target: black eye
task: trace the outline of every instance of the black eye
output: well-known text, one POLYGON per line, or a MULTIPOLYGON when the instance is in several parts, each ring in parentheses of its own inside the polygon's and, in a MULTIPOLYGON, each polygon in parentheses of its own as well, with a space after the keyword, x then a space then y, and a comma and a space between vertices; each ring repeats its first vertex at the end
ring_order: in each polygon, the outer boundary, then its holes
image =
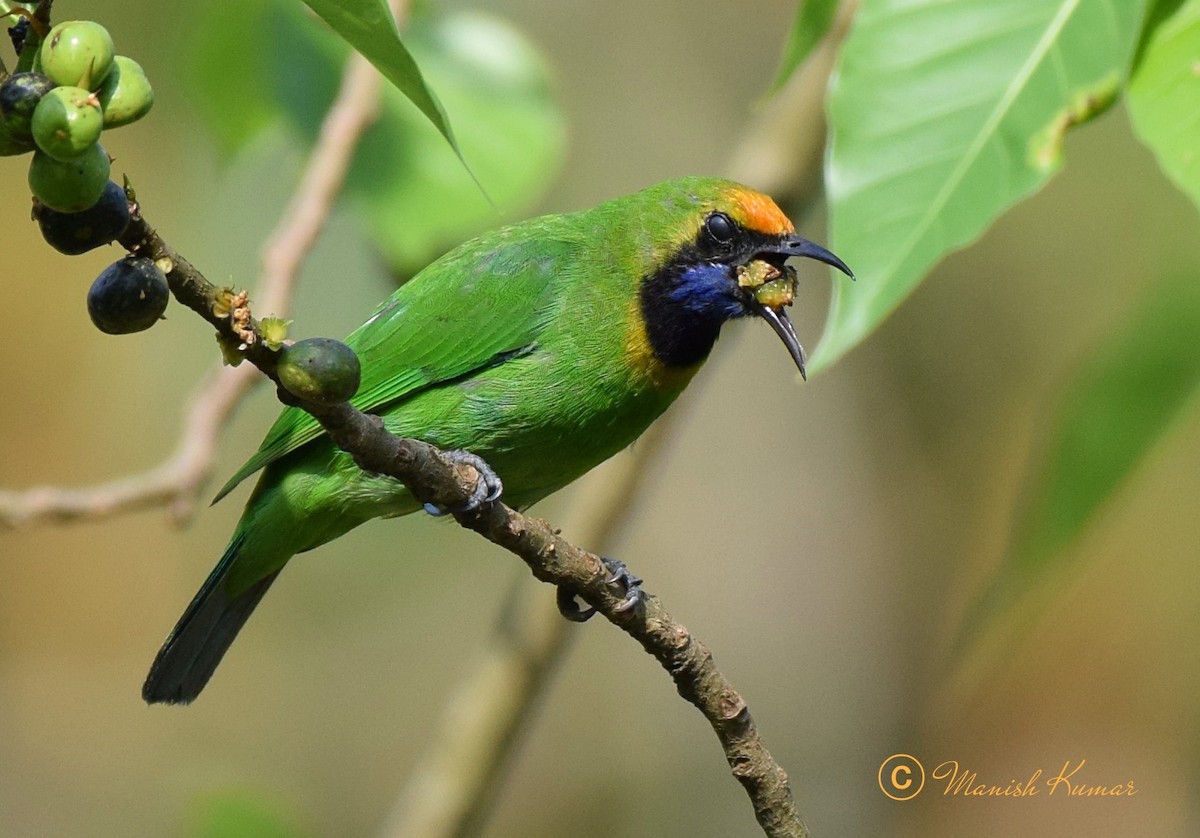
POLYGON ((729 216, 721 212, 714 212, 707 217, 705 223, 705 230, 712 239, 719 244, 728 244, 734 240, 737 232, 736 225, 729 216))

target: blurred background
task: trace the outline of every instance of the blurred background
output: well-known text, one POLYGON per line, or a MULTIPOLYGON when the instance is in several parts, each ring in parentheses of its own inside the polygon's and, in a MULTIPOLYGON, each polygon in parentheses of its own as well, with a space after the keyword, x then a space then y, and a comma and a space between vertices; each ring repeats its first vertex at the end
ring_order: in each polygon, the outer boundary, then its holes
MULTIPOLYGON (((978 244, 950 258, 866 343, 805 385, 770 330, 752 322, 727 329, 709 365, 676 406, 667 446, 617 543, 610 546, 700 639, 747 700, 767 744, 791 776, 800 810, 815 835, 1198 835, 1200 628, 1199 410, 1187 410, 1048 577, 963 652, 961 622, 999 564, 1064 391, 1139 310, 1194 277, 1200 254, 1195 209, 1166 181, 1118 108, 1067 138, 1065 169, 1047 188, 1006 215, 978 244), (893 753, 914 754, 927 768, 951 759, 998 786, 1086 759, 1086 783, 1136 786, 1132 799, 959 799, 933 788, 904 804, 882 795, 876 773, 893 753)), ((0 532, 0 835, 374 835, 415 773, 453 688, 473 670, 510 587, 529 575, 515 558, 451 524, 420 518, 372 523, 294 563, 275 586, 202 698, 191 708, 145 707, 138 688, 160 643, 220 554, 248 489, 177 530, 158 509, 97 522, 0 532)), ((501 202, 508 216, 577 209, 672 176, 722 172, 760 109, 795 8, 790 0, 739 3, 498 1, 486 4, 541 52, 562 122, 547 121, 545 189, 535 200, 501 202)), ((66 258, 44 245, 29 218, 24 158, 0 160, 0 216, 6 236, 0 311, 7 326, 0 420, 0 487, 80 486, 154 466, 173 449, 188 395, 217 358, 208 328, 175 306, 153 331, 114 339, 92 328, 83 303, 90 281, 118 250, 66 258)), ((485 836, 757 835, 752 812, 703 718, 680 699, 657 664, 609 624, 572 627, 576 639, 518 746, 485 836)), ((159 94, 152 117, 104 140, 164 236, 217 283, 253 284, 261 241, 280 215, 302 158, 286 132, 266 130, 232 159, 218 152, 188 51, 200 11, 114 0, 102 12, 119 50, 140 60, 159 94)), ((306 267, 294 309, 294 336, 344 335, 393 287, 389 271, 356 215, 341 209, 306 267)), ((224 436, 219 482, 253 452, 278 406, 265 388, 252 395, 224 436)), ((806 265, 794 318, 806 345, 816 345, 830 295, 826 274, 806 265)), ((602 470, 533 510, 559 523, 602 470)), ((821 207, 795 218, 805 236, 825 241, 821 207)), ((59 0, 58 19, 96 14, 95 5, 59 0)), ((252 49, 284 49, 266 30, 252 49)), ((480 8, 446 0, 444 10, 480 8)))

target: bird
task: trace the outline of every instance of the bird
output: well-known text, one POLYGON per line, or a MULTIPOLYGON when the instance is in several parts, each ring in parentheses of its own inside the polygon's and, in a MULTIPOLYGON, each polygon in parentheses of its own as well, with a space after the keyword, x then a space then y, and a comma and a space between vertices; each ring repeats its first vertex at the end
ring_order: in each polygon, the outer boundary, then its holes
MULTIPOLYGON (((755 316, 770 323, 803 376, 806 356, 786 311, 798 278, 790 257, 812 258, 854 276, 834 253, 796 234, 794 225, 771 198, 746 186, 720 178, 688 177, 668 181, 578 212, 543 216, 487 232, 449 251, 394 291, 346 341, 361 361, 362 379, 352 405, 381 419, 387 431, 469 457, 489 486, 477 502, 489 502, 502 485, 504 503, 521 510, 571 482, 632 443, 680 394, 708 357, 725 322, 755 316)), ((218 493, 214 504, 250 475, 262 472, 223 555, 161 647, 142 687, 146 703, 187 704, 197 698, 243 625, 287 562, 295 555, 328 543, 368 520, 406 515, 423 509, 401 482, 362 470, 325 435, 314 417, 291 406, 276 419, 258 450, 218 493)))

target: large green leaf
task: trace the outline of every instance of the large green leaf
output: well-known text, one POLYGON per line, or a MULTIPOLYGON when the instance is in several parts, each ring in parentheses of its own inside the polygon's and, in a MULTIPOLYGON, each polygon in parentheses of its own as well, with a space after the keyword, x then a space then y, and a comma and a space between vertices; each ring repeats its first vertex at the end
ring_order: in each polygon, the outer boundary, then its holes
POLYGON ((772 92, 777 91, 785 85, 797 69, 826 34, 834 18, 840 0, 800 0, 800 4, 788 37, 781 63, 771 87, 772 92))
POLYGON ((1129 108, 1135 131, 1154 152, 1163 170, 1194 202, 1200 205, 1200 73, 1196 70, 1200 64, 1200 0, 1185 0, 1172 15, 1155 27, 1146 42, 1140 60, 1129 85, 1129 108))
MULTIPOLYGON (((418 16, 405 32, 408 45, 456 115, 464 147, 496 204, 493 208, 419 113, 392 87, 385 90, 380 117, 363 139, 347 180, 346 195, 391 263, 401 273, 411 273, 447 246, 497 222, 500 217, 534 201, 557 171, 565 145, 565 121, 551 94, 546 66, 532 45, 510 26, 493 17, 475 12, 444 16, 418 16)), ((290 0, 263 0, 233 16, 205 8, 197 10, 185 69, 192 102, 227 153, 237 151, 265 130, 282 128, 310 145, 337 88, 347 46, 290 0), (271 32, 272 50, 253 49, 254 33, 271 32)))
POLYGON ((838 283, 825 336, 812 362, 815 368, 826 366, 859 342, 910 293, 939 259, 978 237, 1001 212, 1042 185, 1059 166, 1064 132, 1107 109, 1117 94, 1137 38, 1144 5, 1140 0, 864 0, 843 49, 830 97, 831 151, 826 167, 833 247, 856 271, 858 283, 838 283))
POLYGON ((1047 437, 1025 478, 1021 505, 1016 514, 1008 552, 964 621, 958 642, 960 651, 968 648, 983 628, 1054 572, 1069 566, 1074 542, 1101 518, 1113 499, 1162 441, 1181 425, 1181 419, 1195 417, 1200 401, 1200 282, 1194 275, 1162 286, 1148 303, 1132 315, 1119 334, 1112 336, 1080 372, 1064 385, 1064 396, 1046 417, 1047 437))
POLYGON ((452 147, 465 166, 465 161, 441 104, 423 77, 417 63, 401 41, 392 15, 384 0, 305 0, 306 4, 368 60, 429 119, 452 147))

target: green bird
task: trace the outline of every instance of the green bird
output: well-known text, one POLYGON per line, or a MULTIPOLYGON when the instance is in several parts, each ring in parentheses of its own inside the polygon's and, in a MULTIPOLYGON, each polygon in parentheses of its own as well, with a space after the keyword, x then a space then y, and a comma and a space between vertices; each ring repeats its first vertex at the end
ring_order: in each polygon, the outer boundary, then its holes
MULTIPOLYGON (((477 503, 490 501, 501 484, 507 504, 522 509, 563 487, 630 444, 674 401, 707 358, 725 321, 757 314, 774 327, 803 375, 805 355, 786 312, 797 282, 789 257, 811 257, 852 275, 840 258, 794 233, 794 226, 770 198, 734 182, 684 177, 575 213, 541 217, 488 233, 455 248, 398 289, 346 340, 362 361, 362 384, 352 403, 362 411, 379 415, 391 433, 422 440, 448 452, 470 452, 482 459, 477 503)), ((316 421, 301 409, 285 408, 257 452, 219 492, 218 500, 253 473, 263 471, 224 554, 158 652, 142 689, 147 703, 189 703, 199 695, 240 629, 290 557, 327 543, 372 518, 402 516, 423 508, 398 480, 363 472, 327 438, 316 421)))

